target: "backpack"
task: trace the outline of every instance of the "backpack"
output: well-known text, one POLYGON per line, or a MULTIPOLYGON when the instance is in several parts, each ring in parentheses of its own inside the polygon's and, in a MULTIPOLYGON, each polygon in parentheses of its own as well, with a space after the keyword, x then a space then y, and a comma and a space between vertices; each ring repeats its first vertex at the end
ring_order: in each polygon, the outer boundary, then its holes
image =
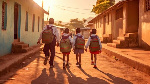
POLYGON ((75 44, 75 48, 78 49, 84 49, 85 41, 82 37, 84 36, 80 36, 76 35, 77 36, 75 44))
POLYGON ((47 24, 47 29, 43 31, 42 36, 42 43, 43 43, 47 44, 52 43, 52 42, 54 38, 53 29, 51 28, 55 26, 48 27, 50 26, 48 25, 47 24))
POLYGON ((97 37, 97 35, 95 36, 91 36, 91 40, 89 48, 91 52, 98 51, 100 50, 100 46, 99 41, 97 37))
POLYGON ((62 36, 62 38, 60 42, 60 51, 63 52, 71 52, 71 44, 69 39, 69 35, 67 36, 62 36))

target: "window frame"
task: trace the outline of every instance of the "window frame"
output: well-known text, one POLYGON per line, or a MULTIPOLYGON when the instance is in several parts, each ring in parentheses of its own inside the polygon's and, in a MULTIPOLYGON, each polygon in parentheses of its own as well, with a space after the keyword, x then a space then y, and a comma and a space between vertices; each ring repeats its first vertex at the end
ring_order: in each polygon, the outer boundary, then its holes
POLYGON ((26 15, 25 26, 25 31, 28 31, 28 12, 26 10, 26 15))
POLYGON ((150 0, 145 0, 145 9, 146 13, 148 11, 150 11, 150 0))
POLYGON ((34 32, 35 20, 35 14, 33 14, 33 18, 32 25, 32 32, 34 32))
POLYGON ((1 15, 2 19, 2 24, 1 28, 2 30, 6 30, 7 28, 7 3, 3 1, 2 2, 2 17, 1 15), (3 8, 3 4, 4 6, 4 11, 3 8))

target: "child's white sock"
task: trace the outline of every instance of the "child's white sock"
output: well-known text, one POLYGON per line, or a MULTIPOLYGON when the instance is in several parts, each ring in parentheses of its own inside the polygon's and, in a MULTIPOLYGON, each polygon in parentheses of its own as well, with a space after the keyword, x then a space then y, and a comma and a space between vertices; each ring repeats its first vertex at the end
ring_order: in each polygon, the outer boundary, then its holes
POLYGON ((65 63, 65 61, 62 62, 65 63))
POLYGON ((93 60, 90 61, 93 62, 93 60))
POLYGON ((96 63, 93 64, 96 65, 96 63))

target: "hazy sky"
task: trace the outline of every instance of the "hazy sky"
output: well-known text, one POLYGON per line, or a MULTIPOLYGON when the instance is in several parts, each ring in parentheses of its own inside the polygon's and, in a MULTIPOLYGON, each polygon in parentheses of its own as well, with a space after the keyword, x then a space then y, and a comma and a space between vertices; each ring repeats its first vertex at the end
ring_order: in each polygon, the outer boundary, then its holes
MULTIPOLYGON (((43 0, 44 2, 44 9, 47 10, 48 10, 49 6, 50 7, 49 12, 50 12, 49 16, 46 16, 45 15, 45 20, 48 17, 50 18, 51 17, 55 19, 55 21, 59 21, 68 22, 70 21, 70 19, 78 18, 81 19, 90 17, 94 17, 95 15, 96 14, 92 13, 91 12, 93 5, 95 5, 97 0, 43 0)), ((36 2, 41 6, 41 4, 42 0, 33 0, 36 2)), ((117 3, 120 0, 116 0, 117 3)))

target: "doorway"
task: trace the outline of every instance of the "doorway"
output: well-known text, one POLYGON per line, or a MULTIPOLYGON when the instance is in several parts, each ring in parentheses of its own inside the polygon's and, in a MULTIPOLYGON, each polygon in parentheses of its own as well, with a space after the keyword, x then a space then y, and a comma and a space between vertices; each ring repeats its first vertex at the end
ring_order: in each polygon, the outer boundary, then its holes
POLYGON ((14 6, 14 41, 15 41, 19 42, 20 40, 20 30, 21 16, 21 6, 17 3, 15 3, 14 6))

